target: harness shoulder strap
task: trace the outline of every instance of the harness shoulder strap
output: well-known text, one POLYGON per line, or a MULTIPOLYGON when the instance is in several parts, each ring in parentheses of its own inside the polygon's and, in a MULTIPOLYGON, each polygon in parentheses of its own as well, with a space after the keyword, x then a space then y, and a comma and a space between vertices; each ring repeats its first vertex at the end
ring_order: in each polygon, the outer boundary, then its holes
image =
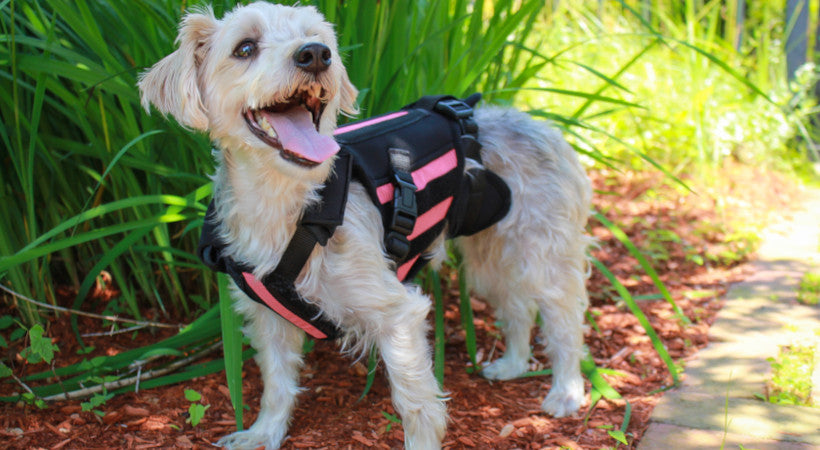
POLYGON ((242 265, 223 254, 224 245, 216 234, 217 219, 215 215, 213 201, 209 206, 204 223, 198 251, 201 260, 211 269, 229 274, 239 288, 252 299, 263 304, 316 339, 337 338, 342 334, 335 324, 321 317, 321 310, 313 304, 306 301, 295 289, 295 281, 311 254, 317 243, 324 247, 337 226, 342 225, 353 159, 347 152, 340 152, 335 162, 333 174, 319 192, 321 201, 307 208, 276 269, 261 280, 256 279, 252 274, 253 268, 242 265))

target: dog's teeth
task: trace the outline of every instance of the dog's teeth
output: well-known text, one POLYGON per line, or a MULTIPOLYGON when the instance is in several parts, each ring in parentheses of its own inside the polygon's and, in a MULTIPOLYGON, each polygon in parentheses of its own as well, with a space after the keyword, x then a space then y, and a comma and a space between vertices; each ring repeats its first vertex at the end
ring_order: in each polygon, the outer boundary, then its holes
POLYGON ((257 114, 257 122, 262 130, 266 132, 268 136, 273 138, 277 138, 277 134, 273 128, 268 122, 266 118, 260 114, 257 114))

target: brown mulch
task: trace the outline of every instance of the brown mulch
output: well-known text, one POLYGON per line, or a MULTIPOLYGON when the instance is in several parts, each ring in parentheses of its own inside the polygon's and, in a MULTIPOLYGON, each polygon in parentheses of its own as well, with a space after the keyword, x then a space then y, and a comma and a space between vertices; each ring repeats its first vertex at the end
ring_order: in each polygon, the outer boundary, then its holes
MULTIPOLYGON (((707 331, 721 305, 720 297, 730 283, 740 280, 749 272, 743 264, 698 260, 697 256, 721 253, 728 233, 719 224, 728 219, 756 223, 774 220, 797 195, 791 184, 778 176, 764 171, 738 167, 721 173, 722 182, 696 195, 684 193, 680 186, 662 186, 661 178, 637 174, 594 173, 596 208, 622 227, 636 245, 651 254, 653 265, 691 324, 680 321, 637 262, 604 226, 593 220, 589 228, 601 245, 592 254, 606 265, 635 296, 645 296, 638 303, 666 345, 673 359, 683 365, 707 344, 707 331), (679 239, 657 234, 657 230, 671 230, 679 239)), ((601 274, 594 270, 588 284, 591 298, 590 314, 595 323, 587 331, 585 340, 598 367, 615 370, 617 374, 603 376, 624 398, 620 400, 602 400, 590 413, 588 403, 574 417, 553 419, 540 412, 540 405, 550 386, 550 376, 491 383, 467 370, 470 365, 458 311, 457 285, 450 275, 445 304, 446 363, 444 388, 449 394, 450 421, 444 448, 613 448, 617 443, 607 432, 622 427, 627 403, 632 407, 626 435, 632 445, 637 443, 648 425, 649 414, 672 380, 666 367, 654 350, 643 328, 601 274)), ((80 401, 58 401, 43 410, 24 403, 0 404, 0 439, 4 448, 206 448, 236 428, 223 373, 219 373, 174 385, 117 396, 100 407, 105 416, 81 411, 80 401), (196 428, 186 423, 188 405, 183 389, 194 389, 202 394, 201 404, 211 405, 196 428)), ((399 448, 404 440, 401 425, 389 419, 395 414, 381 367, 371 390, 362 400, 367 368, 339 355, 334 343, 318 342, 307 356, 301 379, 306 389, 301 395, 284 448, 399 448)), ((60 348, 55 361, 58 367, 98 355, 113 354, 158 341, 174 331, 88 338, 97 351, 79 357, 67 315, 52 320, 47 331, 60 348)), ((472 298, 481 361, 496 359, 505 350, 489 307, 480 299, 472 298)), ((257 366, 251 361, 244 366, 245 425, 252 424, 258 412, 261 384, 257 366)), ((16 354, 20 344, 12 343, 6 352, 18 377, 44 370, 44 364, 26 366, 16 354)), ((547 368, 550 363, 538 344, 534 346, 532 370, 547 368)), ((102 331, 100 321, 82 318, 84 332, 102 331)), ((0 383, 0 397, 21 389, 14 383, 0 383)), ((14 313, 5 305, 0 315, 14 313)))

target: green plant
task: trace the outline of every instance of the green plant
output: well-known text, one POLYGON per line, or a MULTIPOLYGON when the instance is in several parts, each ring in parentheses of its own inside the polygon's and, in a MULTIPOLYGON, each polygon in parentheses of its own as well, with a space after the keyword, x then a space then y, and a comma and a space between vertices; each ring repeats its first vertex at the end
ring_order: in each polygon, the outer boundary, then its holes
POLYGON ((657 262, 666 261, 670 260, 670 244, 679 244, 682 242, 680 237, 674 231, 666 229, 647 229, 642 232, 645 238, 645 242, 642 246, 642 251, 651 259, 657 262))
POLYGON ((813 149, 801 142, 807 141, 812 131, 809 120, 816 103, 810 93, 817 73, 809 64, 790 83, 786 77, 785 54, 781 46, 787 28, 782 15, 784 0, 773 2, 754 0, 745 2, 746 20, 742 27, 735 21, 738 1, 724 0, 672 2, 664 1, 642 2, 621 0, 610 2, 558 2, 553 11, 542 15, 528 45, 541 50, 549 65, 526 85, 530 90, 517 98, 565 128, 578 149, 604 164, 625 164, 641 170, 661 166, 669 175, 687 174, 708 181, 718 176, 722 161, 732 159, 780 167, 800 167, 813 149), (591 92, 595 97, 586 99, 577 92, 591 92))
POLYGON ((820 273, 811 272, 805 274, 801 280, 799 285, 797 298, 799 302, 808 305, 817 305, 820 301, 820 273))
POLYGON ((114 397, 115 393, 110 393, 105 386, 108 383, 118 380, 120 378, 116 376, 106 376, 102 377, 98 376, 92 376, 87 378, 86 382, 93 383, 102 386, 101 392, 96 392, 85 402, 81 402, 81 407, 82 411, 90 411, 102 417, 106 414, 97 408, 105 404, 109 400, 114 397))
POLYGON ((20 352, 20 356, 26 360, 30 364, 36 364, 42 362, 51 363, 54 357, 54 352, 59 351, 58 345, 52 343, 52 339, 44 335, 45 331, 41 325, 37 324, 28 329, 29 346, 25 348, 20 352))
POLYGON ((759 234, 756 230, 747 228, 733 231, 726 235, 723 242, 708 251, 706 255, 706 258, 721 265, 730 265, 744 260, 759 247, 761 239, 759 234))
POLYGON ((401 420, 396 416, 385 411, 382 411, 382 415, 388 420, 388 423, 385 429, 385 432, 389 432, 394 424, 401 424, 401 420))
POLYGON ((190 423, 192 427, 196 427, 200 423, 204 416, 206 411, 210 408, 210 404, 206 405, 199 403, 202 398, 201 394, 194 390, 187 389, 183 392, 187 401, 191 402, 188 411, 188 418, 186 419, 186 423, 190 423))
POLYGON ((815 356, 816 350, 815 346, 793 345, 791 346, 782 346, 777 358, 767 358, 772 367, 772 378, 767 384, 768 394, 763 398, 772 403, 810 406, 815 405, 811 397, 812 389, 812 374, 816 363, 815 356))

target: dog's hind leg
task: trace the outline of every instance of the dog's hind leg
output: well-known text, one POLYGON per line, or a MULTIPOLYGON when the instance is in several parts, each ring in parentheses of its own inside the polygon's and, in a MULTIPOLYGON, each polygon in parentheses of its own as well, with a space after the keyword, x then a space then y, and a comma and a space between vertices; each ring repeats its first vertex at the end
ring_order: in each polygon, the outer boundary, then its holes
POLYGON ((503 356, 482 368, 482 375, 486 378, 492 380, 510 380, 526 372, 531 352, 530 348, 531 330, 534 324, 535 312, 535 303, 530 299, 516 291, 514 286, 508 286, 500 280, 497 281, 492 290, 482 290, 482 294, 491 300, 492 304, 496 307, 496 318, 500 323, 501 329, 505 342, 505 350, 503 356))
POLYGON ((542 409, 555 417, 563 417, 574 413, 583 404, 584 390, 584 383, 580 373, 580 361, 583 356, 583 317, 588 301, 585 285, 586 273, 584 249, 579 248, 575 257, 552 258, 548 264, 552 266, 552 270, 560 269, 560 275, 541 278, 543 294, 537 298, 538 307, 543 321, 541 332, 546 342, 546 350, 551 359, 553 372, 553 383, 549 393, 542 404, 542 409))
POLYGON ((257 352, 255 359, 260 368, 264 385, 259 414, 254 424, 248 430, 236 432, 221 439, 217 445, 232 449, 253 449, 263 446, 269 449, 278 449, 286 435, 290 418, 299 392, 298 377, 302 362, 302 347, 305 333, 262 305, 251 300, 237 290, 234 294, 236 310, 246 317, 246 325, 243 330, 257 352))
POLYGON ((497 307, 498 318, 502 320, 507 346, 504 356, 484 369, 483 376, 493 379, 509 379, 525 373, 529 353, 529 337, 536 311, 540 312, 543 323, 542 331, 553 367, 553 386, 541 408, 557 417, 569 415, 579 408, 584 399, 583 379, 580 372, 580 362, 583 352, 583 314, 588 302, 585 286, 587 263, 585 252, 592 240, 583 234, 590 209, 591 188, 589 180, 575 154, 558 132, 518 111, 499 108, 481 108, 476 111, 484 164, 504 179, 512 192, 512 204, 509 212, 499 223, 477 234, 459 240, 474 289, 497 307))
POLYGON ((507 380, 518 377, 526 371, 530 354, 530 337, 536 311, 540 313, 543 324, 541 328, 553 369, 553 386, 542 406, 545 411, 556 417, 561 417, 574 413, 580 406, 584 397, 584 386, 580 371, 583 343, 583 312, 586 305, 584 244, 588 241, 578 233, 580 240, 568 244, 574 247, 569 255, 546 250, 547 244, 522 235, 504 237, 496 234, 497 230, 488 230, 473 237, 459 240, 474 290, 486 298, 494 306, 505 337, 506 349, 502 357, 483 368, 482 375, 489 379, 507 380))

